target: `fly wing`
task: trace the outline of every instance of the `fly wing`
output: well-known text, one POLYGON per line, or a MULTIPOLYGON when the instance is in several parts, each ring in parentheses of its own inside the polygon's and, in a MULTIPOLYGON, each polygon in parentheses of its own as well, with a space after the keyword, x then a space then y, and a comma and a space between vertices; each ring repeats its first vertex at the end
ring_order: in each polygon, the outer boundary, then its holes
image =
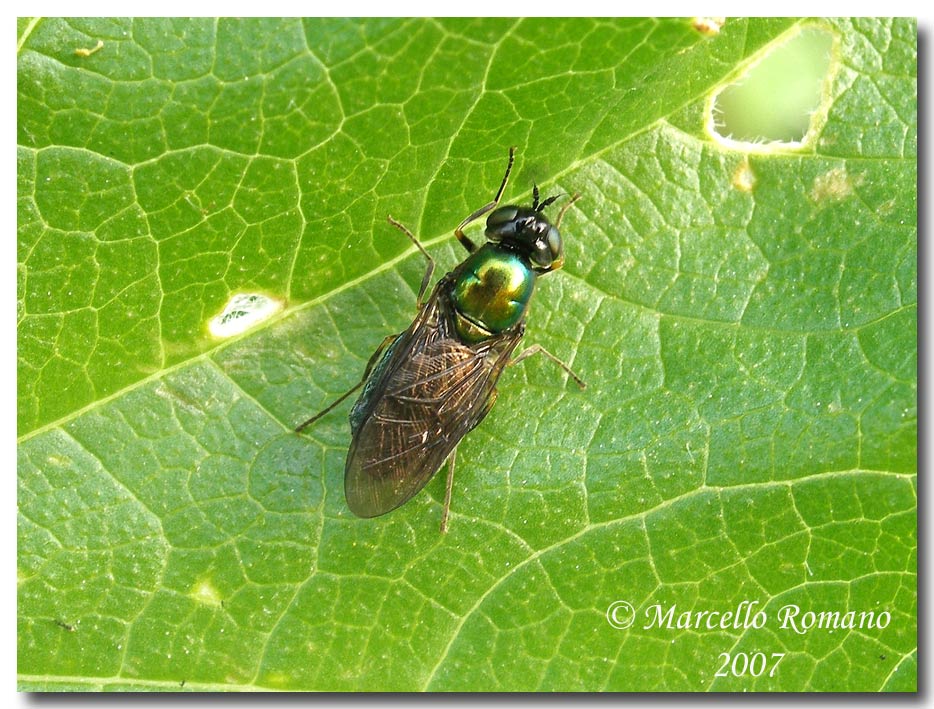
POLYGON ((368 402, 367 414, 357 430, 349 451, 345 471, 345 494, 350 510, 360 517, 372 517, 384 514, 403 504, 425 486, 464 435, 476 426, 488 412, 495 398, 495 384, 522 336, 522 327, 474 345, 465 344, 452 335, 450 319, 443 302, 443 280, 407 332, 400 336, 400 346, 394 348, 372 389, 372 400, 368 402))

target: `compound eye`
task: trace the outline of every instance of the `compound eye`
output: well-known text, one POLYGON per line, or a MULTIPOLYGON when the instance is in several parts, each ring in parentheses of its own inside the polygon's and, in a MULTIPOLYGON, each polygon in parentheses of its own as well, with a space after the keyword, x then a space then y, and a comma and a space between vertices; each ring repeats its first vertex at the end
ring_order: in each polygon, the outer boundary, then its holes
POLYGON ((547 243, 541 240, 537 240, 534 244, 530 257, 533 264, 536 269, 549 270, 552 265, 553 259, 550 248, 547 243))
POLYGON ((515 206, 511 206, 507 205, 496 209, 487 217, 487 227, 496 227, 513 220, 516 216, 518 212, 518 208, 515 206))
POLYGON ((534 269, 541 271, 551 271, 561 268, 564 260, 562 240, 556 227, 549 225, 543 236, 535 241, 530 256, 534 269))
POLYGON ((498 241, 516 234, 516 217, 519 209, 515 206, 504 206, 496 209, 488 216, 487 221, 486 235, 489 240, 498 241))
POLYGON ((559 232, 557 228, 553 226, 550 226, 546 237, 546 241, 552 257, 552 261, 563 261, 563 243, 559 232))

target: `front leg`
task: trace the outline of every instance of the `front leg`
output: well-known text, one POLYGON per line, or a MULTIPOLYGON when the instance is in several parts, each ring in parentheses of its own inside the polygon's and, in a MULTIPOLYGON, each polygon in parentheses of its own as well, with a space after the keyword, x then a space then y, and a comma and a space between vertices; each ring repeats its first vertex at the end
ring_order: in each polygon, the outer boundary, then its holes
POLYGON ((509 150, 509 156, 506 170, 499 189, 492 201, 483 207, 477 210, 463 220, 455 230, 455 236, 466 249, 469 253, 473 253, 477 247, 472 240, 463 233, 463 229, 472 222, 488 213, 496 208, 504 192, 514 161, 516 148, 512 145, 509 150))

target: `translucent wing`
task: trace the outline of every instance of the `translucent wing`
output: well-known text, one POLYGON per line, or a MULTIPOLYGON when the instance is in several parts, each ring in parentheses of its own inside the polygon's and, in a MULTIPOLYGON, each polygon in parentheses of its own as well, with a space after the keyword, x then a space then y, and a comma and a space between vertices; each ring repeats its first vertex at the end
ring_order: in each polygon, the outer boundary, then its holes
POLYGON ((387 351, 385 361, 378 363, 352 415, 357 422, 345 469, 345 492, 348 505, 357 516, 372 517, 387 513, 410 499, 431 479, 460 440, 482 420, 496 399, 495 385, 512 352, 522 337, 524 326, 522 322, 512 330, 475 345, 465 344, 456 336, 444 279, 438 285, 414 322, 387 351))

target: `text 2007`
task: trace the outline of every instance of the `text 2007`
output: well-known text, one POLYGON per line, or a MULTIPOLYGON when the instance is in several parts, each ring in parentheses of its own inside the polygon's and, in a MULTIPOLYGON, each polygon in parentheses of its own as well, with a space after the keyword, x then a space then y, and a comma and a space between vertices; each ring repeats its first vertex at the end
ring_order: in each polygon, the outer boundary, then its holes
POLYGON ((774 652, 770 655, 760 652, 749 653, 743 652, 732 654, 723 651, 719 656, 723 660, 715 677, 743 677, 748 676, 759 677, 767 673, 767 677, 773 677, 785 653, 774 652))

